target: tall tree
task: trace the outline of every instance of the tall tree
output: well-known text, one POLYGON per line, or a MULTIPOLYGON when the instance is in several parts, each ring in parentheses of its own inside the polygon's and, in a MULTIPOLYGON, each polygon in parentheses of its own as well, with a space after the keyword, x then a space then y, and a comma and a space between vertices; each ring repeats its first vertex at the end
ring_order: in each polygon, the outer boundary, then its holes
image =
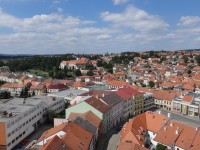
POLYGON ((155 85, 155 83, 153 81, 149 81, 149 85, 152 89, 155 85))
POLYGON ((76 76, 81 76, 82 74, 80 70, 81 69, 76 69, 74 73, 75 73, 76 76))
POLYGON ((93 76, 94 74, 92 70, 89 70, 87 73, 88 76, 93 76))

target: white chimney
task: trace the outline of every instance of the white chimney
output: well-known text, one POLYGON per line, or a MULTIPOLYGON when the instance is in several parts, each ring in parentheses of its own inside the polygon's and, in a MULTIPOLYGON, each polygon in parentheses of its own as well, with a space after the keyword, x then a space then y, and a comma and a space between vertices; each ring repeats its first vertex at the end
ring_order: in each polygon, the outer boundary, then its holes
POLYGON ((171 113, 168 113, 168 118, 171 118, 171 113))
POLYGON ((177 134, 179 134, 179 128, 178 126, 175 132, 177 134))
POLYGON ((161 111, 159 109, 158 114, 161 114, 161 111))
POLYGON ((179 132, 180 131, 176 130, 175 133, 178 134, 179 132))
POLYGON ((164 129, 166 132, 167 129, 165 125, 164 129))
POLYGON ((173 125, 172 121, 170 124, 171 128, 173 125))
POLYGON ((103 93, 102 96, 103 97, 106 95, 103 93))

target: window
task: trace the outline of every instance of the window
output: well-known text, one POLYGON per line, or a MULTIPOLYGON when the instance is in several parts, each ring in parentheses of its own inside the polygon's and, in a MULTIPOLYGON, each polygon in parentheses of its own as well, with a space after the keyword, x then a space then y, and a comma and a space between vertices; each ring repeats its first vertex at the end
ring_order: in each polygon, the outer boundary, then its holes
POLYGON ((12 140, 12 144, 16 141, 14 140, 16 139, 12 140))
POLYGON ((8 133, 7 137, 9 138, 11 135, 11 133, 8 133))

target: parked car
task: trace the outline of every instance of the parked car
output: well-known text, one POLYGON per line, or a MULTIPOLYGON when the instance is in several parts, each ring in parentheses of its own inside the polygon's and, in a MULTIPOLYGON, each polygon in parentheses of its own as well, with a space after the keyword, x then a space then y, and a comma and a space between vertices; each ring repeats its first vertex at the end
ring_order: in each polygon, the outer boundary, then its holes
POLYGON ((28 139, 25 139, 21 141, 22 146, 23 145, 25 145, 30 141, 28 139))

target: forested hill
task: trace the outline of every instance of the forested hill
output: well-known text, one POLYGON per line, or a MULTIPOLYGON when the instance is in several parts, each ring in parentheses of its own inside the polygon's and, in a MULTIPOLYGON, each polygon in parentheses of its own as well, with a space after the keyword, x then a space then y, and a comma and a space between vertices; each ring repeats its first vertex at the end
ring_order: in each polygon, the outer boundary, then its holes
POLYGON ((9 67, 11 71, 15 72, 16 71, 25 71, 31 69, 36 69, 46 71, 48 71, 54 68, 58 68, 61 61, 64 60, 70 60, 75 59, 72 54, 66 54, 68 55, 56 56, 40 56, 24 57, 16 59, 13 59, 7 62, 5 65, 9 67))

